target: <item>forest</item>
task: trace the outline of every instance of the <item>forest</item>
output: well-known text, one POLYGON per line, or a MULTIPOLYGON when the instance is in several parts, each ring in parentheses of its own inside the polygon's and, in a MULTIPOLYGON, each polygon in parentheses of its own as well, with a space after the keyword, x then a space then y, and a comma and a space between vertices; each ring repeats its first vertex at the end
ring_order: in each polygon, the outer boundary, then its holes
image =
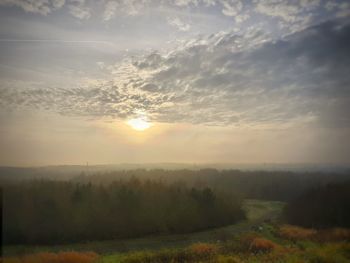
POLYGON ((5 189, 4 198, 4 228, 3 239, 6 244, 54 244, 81 241, 110 239, 141 236, 164 233, 185 233, 234 223, 245 218, 241 205, 241 200, 231 194, 226 194, 215 192, 208 188, 201 189, 184 187, 176 185, 168 185, 155 181, 141 181, 137 179, 123 181, 116 181, 108 185, 93 185, 89 183, 58 182, 44 180, 25 182, 9 186, 5 189))
POLYGON ((196 170, 192 169, 175 169, 170 170, 162 169, 146 169, 114 170, 111 168, 103 168, 85 167, 79 166, 67 168, 63 166, 62 167, 44 168, 0 168, 0 183, 4 185, 37 179, 41 179, 57 181, 67 181, 86 184, 90 183, 94 185, 109 185, 114 182, 120 180, 124 181, 133 179, 159 181, 168 185, 174 184, 181 185, 191 188, 201 188, 208 187, 216 191, 228 193, 233 193, 244 198, 248 198, 279 201, 289 201, 294 199, 309 189, 326 185, 330 183, 339 183, 347 181, 349 173, 347 170, 340 172, 308 172, 304 171, 296 172, 285 171, 239 170, 235 170, 231 169, 223 170, 209 168, 196 170))
POLYGON ((350 228, 350 182, 340 184, 329 184, 325 186, 312 189, 306 192, 291 202, 285 207, 284 214, 290 224, 299 225, 304 227, 315 228, 343 227, 350 228))

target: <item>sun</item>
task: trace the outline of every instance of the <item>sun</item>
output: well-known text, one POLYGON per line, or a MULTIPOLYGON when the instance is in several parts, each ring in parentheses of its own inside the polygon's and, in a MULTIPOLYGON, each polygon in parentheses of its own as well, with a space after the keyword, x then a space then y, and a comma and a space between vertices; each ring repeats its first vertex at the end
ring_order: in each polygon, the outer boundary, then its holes
POLYGON ((151 124, 146 120, 142 118, 133 118, 135 119, 131 119, 126 123, 129 125, 134 129, 138 131, 143 131, 151 127, 151 124))

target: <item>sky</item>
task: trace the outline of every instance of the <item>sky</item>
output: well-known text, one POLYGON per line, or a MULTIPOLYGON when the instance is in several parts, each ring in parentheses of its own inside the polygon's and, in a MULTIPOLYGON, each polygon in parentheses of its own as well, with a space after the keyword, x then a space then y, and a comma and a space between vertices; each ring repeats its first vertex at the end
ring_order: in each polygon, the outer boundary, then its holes
POLYGON ((350 1, 310 0, 38 0, 0 0, 0 166, 33 166, 67 164, 157 163, 164 162, 187 163, 287 163, 350 164, 350 1))

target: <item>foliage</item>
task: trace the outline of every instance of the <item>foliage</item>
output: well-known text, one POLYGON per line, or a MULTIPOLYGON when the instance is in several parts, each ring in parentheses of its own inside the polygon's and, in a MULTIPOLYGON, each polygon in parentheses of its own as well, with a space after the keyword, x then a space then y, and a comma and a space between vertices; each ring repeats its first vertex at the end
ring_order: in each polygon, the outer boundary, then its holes
POLYGON ((350 245, 348 242, 347 244, 341 243, 337 243, 333 244, 326 244, 320 247, 315 248, 309 251, 310 257, 310 262, 313 263, 346 263, 350 262, 350 245))
POLYGON ((175 185, 168 185, 155 181, 142 181, 133 179, 128 181, 118 181, 108 185, 78 184, 80 183, 49 181, 40 181, 26 182, 9 186, 5 189, 4 198, 4 242, 8 244, 15 244, 22 243, 31 244, 46 243, 50 244, 86 240, 98 240, 140 236, 159 233, 185 233, 208 228, 232 224, 244 218, 244 212, 241 206, 241 201, 232 195, 217 193, 208 188, 198 189, 175 185))
POLYGON ((278 247, 279 246, 270 240, 260 236, 255 233, 248 233, 243 235, 240 238, 241 251, 245 251, 255 253, 263 253, 270 252, 274 249, 278 247))
POLYGON ((216 245, 214 244, 200 243, 196 243, 198 244, 194 244, 189 247, 189 253, 194 259, 203 260, 210 260, 218 253, 219 249, 220 248, 216 245))
POLYGON ((284 214, 289 223, 306 227, 318 228, 341 227, 350 227, 350 183, 334 184, 330 184, 326 186, 316 188, 306 192, 293 201, 292 201, 286 206, 284 214))
MULTIPOLYGON (((292 240, 287 236, 282 237, 278 231, 272 231, 277 236, 273 237, 280 243, 273 242, 265 236, 254 232, 243 234, 225 242, 221 243, 195 243, 186 247, 174 249, 164 249, 149 251, 137 251, 114 255, 102 256, 100 258, 94 257, 98 261, 86 261, 92 263, 302 263, 306 262, 311 263, 345 263, 350 262, 350 242, 329 241, 321 243, 312 240, 320 234, 333 233, 329 235, 343 235, 347 229, 331 229, 313 231, 315 233, 311 238, 309 246, 300 247, 298 241, 292 240)), ((43 261, 51 263, 65 263, 86 262, 74 259, 63 261, 54 261, 60 253, 56 254, 52 253, 40 253, 38 254, 14 258, 8 258, 3 262, 10 263, 42 263, 41 258, 48 259, 52 261, 43 261), (27 261, 23 261, 26 257, 27 261), (31 259, 35 261, 28 261, 31 259)), ((291 230, 295 226, 286 226, 291 230)), ((306 231, 309 229, 304 229, 301 231, 306 231)))
POLYGON ((58 166, 59 167, 24 168, 4 167, 0 167, 0 184, 16 183, 27 180, 39 179, 63 181, 72 181, 85 184, 90 183, 97 185, 108 185, 117 180, 129 180, 133 178, 137 178, 142 180, 161 181, 166 184, 184 184, 188 187, 201 188, 208 187, 216 191, 225 192, 233 192, 245 198, 256 199, 282 201, 289 201, 294 199, 306 191, 312 188, 323 186, 330 183, 349 181, 349 173, 321 172, 311 172, 263 171, 220 170, 212 169, 189 170, 183 169, 172 170, 152 169, 115 170, 116 167, 104 167, 58 166))
POLYGON ((279 235, 284 238, 287 239, 295 241, 298 240, 303 240, 310 239, 316 235, 317 231, 313 229, 309 229, 291 225, 281 225, 279 229, 279 235))
POLYGON ((314 240, 320 242, 329 242, 346 241, 350 241, 350 229, 340 228, 333 228, 329 229, 324 229, 317 231, 317 232, 314 237, 314 240))

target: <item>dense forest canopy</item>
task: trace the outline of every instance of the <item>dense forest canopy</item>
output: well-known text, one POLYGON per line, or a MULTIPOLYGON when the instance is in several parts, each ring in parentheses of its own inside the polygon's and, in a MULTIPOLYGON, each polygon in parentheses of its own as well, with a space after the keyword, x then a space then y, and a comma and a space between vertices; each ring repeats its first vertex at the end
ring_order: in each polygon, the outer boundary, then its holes
POLYGON ((350 228, 350 182, 340 184, 331 184, 324 186, 315 188, 308 191, 289 203, 286 207, 284 213, 287 220, 292 224, 300 225, 306 227, 318 228, 339 227, 345 227, 350 228))
POLYGON ((232 195, 215 192, 208 188, 198 189, 175 185, 166 185, 160 182, 154 181, 132 179, 124 181, 116 181, 108 185, 94 185, 90 183, 81 183, 50 181, 31 181, 7 186, 4 195, 4 228, 3 239, 6 244, 19 244, 58 243, 78 241, 109 239, 132 237, 163 233, 186 233, 198 230, 231 224, 245 218, 241 205, 241 201, 232 195))

